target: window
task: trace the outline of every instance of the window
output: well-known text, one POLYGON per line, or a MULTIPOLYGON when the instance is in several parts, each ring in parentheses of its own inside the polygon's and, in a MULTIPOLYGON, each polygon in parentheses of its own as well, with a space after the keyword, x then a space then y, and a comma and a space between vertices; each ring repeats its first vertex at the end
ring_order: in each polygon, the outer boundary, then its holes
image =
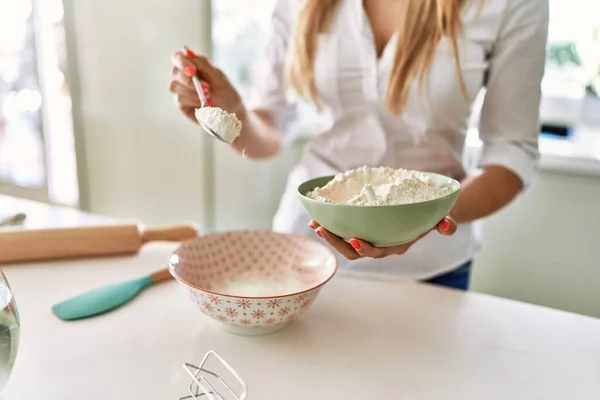
POLYGON ((256 0, 251 2, 247 1, 242 2, 234 0, 216 0, 212 2, 213 16, 213 60, 223 71, 243 96, 247 95, 250 86, 253 69, 257 60, 265 46, 271 30, 271 15, 277 0, 256 0))
POLYGON ((39 200, 74 205, 78 203, 78 191, 70 99, 66 70, 66 51, 61 0, 34 1, 30 0, 0 1, 0 193, 14 194, 39 200))
POLYGON ((583 0, 565 1, 567 0, 550 0, 550 21, 546 72, 542 83, 543 99, 541 109, 541 118, 544 123, 565 127, 581 125, 592 126, 600 124, 600 62, 600 6, 599 2, 590 2, 583 0))
POLYGON ((545 96, 572 98, 582 98, 585 93, 598 94, 600 90, 600 17, 600 3, 583 0, 551 0, 547 64, 543 85, 543 91, 545 96))

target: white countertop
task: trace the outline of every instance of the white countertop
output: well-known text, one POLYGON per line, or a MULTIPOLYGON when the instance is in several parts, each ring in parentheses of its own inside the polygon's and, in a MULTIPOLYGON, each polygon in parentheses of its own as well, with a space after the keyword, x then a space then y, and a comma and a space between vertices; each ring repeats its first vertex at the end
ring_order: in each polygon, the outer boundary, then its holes
POLYGON ((392 399, 600 399, 600 320, 474 293, 463 293, 426 285, 362 280, 336 276, 323 290, 312 307, 302 316, 280 332, 262 337, 233 336, 218 329, 191 304, 174 281, 149 289, 120 310, 92 319, 65 323, 51 314, 51 305, 72 295, 100 285, 140 276, 162 267, 173 244, 151 244, 134 257, 24 264, 4 268, 14 291, 22 322, 22 339, 16 365, 3 400, 157 399, 176 399, 187 394, 189 380, 182 366, 183 362, 198 363, 207 351, 215 350, 237 369, 249 386, 249 400, 392 399))
POLYGON ((114 221, 112 218, 91 214, 67 207, 49 206, 42 203, 13 197, 0 194, 0 219, 14 215, 18 213, 24 213, 26 217, 24 224, 18 227, 29 229, 39 229, 66 226, 77 226, 95 224, 102 224, 114 221))

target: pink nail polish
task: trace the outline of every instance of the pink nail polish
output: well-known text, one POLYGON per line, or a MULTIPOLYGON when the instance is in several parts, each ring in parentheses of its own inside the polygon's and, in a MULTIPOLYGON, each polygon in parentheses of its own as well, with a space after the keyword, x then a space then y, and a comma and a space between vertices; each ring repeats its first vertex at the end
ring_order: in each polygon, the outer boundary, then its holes
POLYGON ((196 58, 196 54, 194 52, 187 48, 185 48, 184 53, 187 57, 192 58, 196 58))
POLYGON ((192 66, 186 66, 184 69, 184 70, 187 74, 191 76, 195 75, 196 71, 196 69, 192 66))
POLYGON ((322 238, 324 238, 323 234, 318 230, 316 230, 317 235, 322 238))
POLYGON ((352 247, 357 250, 361 248, 360 242, 359 241, 355 239, 352 239, 349 241, 352 247))
POLYGON ((444 219, 441 226, 441 230, 444 232, 448 232, 450 230, 451 226, 450 220, 444 219))

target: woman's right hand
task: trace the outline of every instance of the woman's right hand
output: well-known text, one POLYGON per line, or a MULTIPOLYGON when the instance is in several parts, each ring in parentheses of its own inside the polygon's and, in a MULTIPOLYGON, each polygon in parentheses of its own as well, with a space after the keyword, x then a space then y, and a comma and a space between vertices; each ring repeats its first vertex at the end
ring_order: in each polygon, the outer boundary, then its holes
POLYGON ((195 75, 200 79, 207 101, 207 105, 219 107, 231 113, 242 119, 245 110, 240 96, 222 71, 212 65, 207 58, 196 54, 187 48, 182 51, 176 52, 172 58, 172 69, 169 89, 175 96, 175 101, 178 108, 187 118, 197 123, 194 113, 196 108, 199 108, 201 104, 192 82, 191 77, 195 75))

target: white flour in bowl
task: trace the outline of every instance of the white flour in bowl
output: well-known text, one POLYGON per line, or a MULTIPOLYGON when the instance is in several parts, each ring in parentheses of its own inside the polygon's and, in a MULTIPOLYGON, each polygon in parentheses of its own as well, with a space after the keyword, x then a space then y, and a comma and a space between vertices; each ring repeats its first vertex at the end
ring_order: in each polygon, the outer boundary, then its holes
POLYGON ((379 167, 371 168, 364 166, 337 175, 323 187, 315 189, 307 194, 309 198, 330 203, 366 206, 377 206, 406 204, 426 201, 445 196, 451 192, 452 188, 439 186, 426 175, 417 171, 379 167))
POLYGON ((237 276, 235 280, 213 285, 212 290, 225 294, 244 297, 260 297, 279 296, 297 293, 309 289, 310 286, 302 282, 297 276, 289 275, 283 279, 278 281, 271 279, 267 279, 256 276, 237 276))
POLYGON ((235 114, 226 111, 218 107, 203 107, 196 109, 195 116, 197 120, 201 120, 209 127, 223 138, 226 142, 231 144, 241 133, 242 125, 241 121, 237 118, 235 114))

